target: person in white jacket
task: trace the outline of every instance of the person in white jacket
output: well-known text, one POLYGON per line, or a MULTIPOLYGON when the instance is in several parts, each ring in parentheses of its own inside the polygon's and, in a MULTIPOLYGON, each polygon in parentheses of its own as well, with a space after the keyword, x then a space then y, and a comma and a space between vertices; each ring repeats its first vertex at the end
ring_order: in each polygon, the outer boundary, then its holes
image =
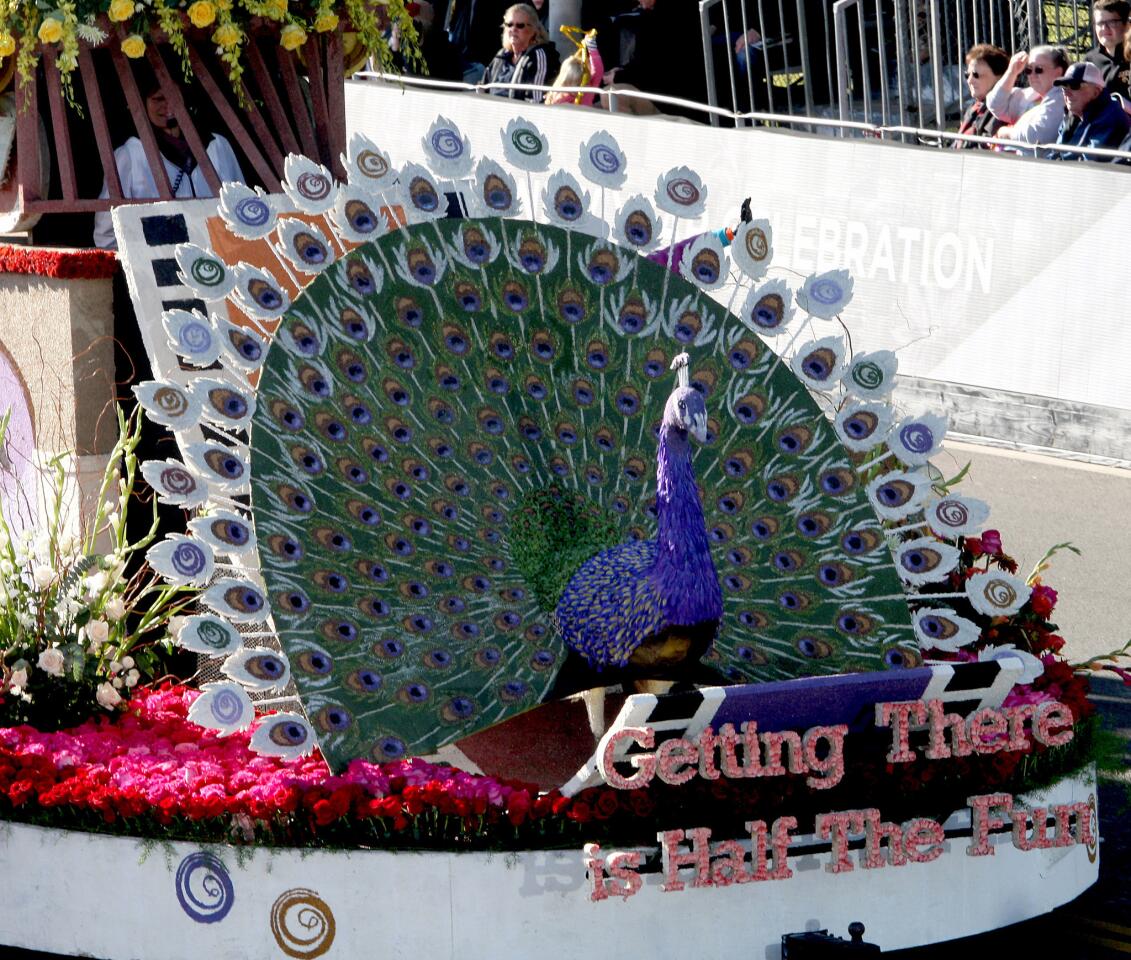
POLYGON ((991 113, 1007 125, 997 131, 996 136, 1028 144, 1050 144, 1056 142, 1058 131, 1065 114, 1065 100, 1062 88, 1053 86, 1053 80, 1064 75, 1070 63, 1067 52, 1064 47, 1043 45, 1035 48, 1029 53, 1022 51, 1013 55, 1005 73, 986 97, 986 104, 991 113), (1029 85, 1023 88, 1014 86, 1022 74, 1028 77, 1029 85))
MULTIPOLYGON (((154 78, 145 97, 146 115, 154 130, 174 197, 210 197, 214 194, 190 151, 177 122, 170 112, 165 96, 154 78)), ((116 149, 114 155, 124 198, 158 198, 159 193, 142 144, 138 136, 132 136, 116 149)), ((221 182, 235 181, 244 182, 242 171, 229 140, 215 133, 206 147, 206 152, 221 182)), ((110 211, 95 212, 93 237, 95 246, 106 249, 117 249, 110 211)), ((108 185, 105 180, 99 198, 109 197, 108 185)))

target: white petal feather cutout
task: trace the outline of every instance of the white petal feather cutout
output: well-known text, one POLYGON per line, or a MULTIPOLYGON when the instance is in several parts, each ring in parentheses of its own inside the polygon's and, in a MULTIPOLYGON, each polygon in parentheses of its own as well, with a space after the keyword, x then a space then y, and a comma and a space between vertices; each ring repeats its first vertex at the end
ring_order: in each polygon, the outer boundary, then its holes
POLYGON ((856 401, 848 403, 838 411, 834 419, 834 427, 839 438, 846 449, 858 453, 866 452, 883 441, 889 432, 895 412, 889 405, 873 401, 856 401))
POLYGON ((255 719, 255 707, 248 693, 237 683, 214 682, 202 685, 200 694, 190 707, 187 716, 189 721, 207 729, 215 730, 225 735, 247 729, 255 719))
POLYGON ((868 498, 879 517, 884 520, 896 521, 904 519, 916 512, 931 489, 930 478, 924 473, 895 470, 878 476, 868 483, 866 490, 868 498))
POLYGON ((512 234, 504 246, 505 255, 515 269, 527 274, 535 275, 553 271, 560 258, 560 252, 553 240, 534 237, 519 230, 512 234))
POLYGON ((178 431, 189 430, 199 424, 202 413, 202 402, 190 388, 166 381, 147 381, 134 385, 131 389, 150 420, 178 431))
POLYGON ((958 565, 960 554, 956 548, 931 537, 921 537, 898 543, 893 550, 896 569, 903 581, 913 587, 944 580, 958 565))
POLYGON ((187 243, 178 245, 175 249, 174 254, 183 282, 199 297, 207 301, 223 300, 230 292, 234 279, 228 266, 212 252, 195 244, 187 243))
POLYGON ((932 648, 948 652, 954 652, 978 641, 981 633, 980 627, 968 619, 955 614, 952 609, 944 607, 922 608, 913 612, 912 621, 917 640, 923 649, 932 648))
POLYGON ((340 188, 334 207, 330 214, 334 227, 343 239, 356 243, 362 243, 382 236, 387 230, 387 221, 380 211, 381 205, 372 194, 351 184, 340 188))
POLYGON ((438 177, 454 180, 466 178, 471 174, 473 159, 470 142, 461 132, 454 122, 439 115, 421 141, 428 165, 438 177))
POLYGON ((242 324, 237 324, 218 314, 213 314, 212 323, 220 349, 220 356, 223 364, 227 369, 246 374, 258 370, 266 358, 267 350, 267 341, 257 332, 242 324))
POLYGON ((740 319, 750 329, 763 336, 775 336, 783 332, 795 316, 793 292, 785 281, 780 279, 774 279, 749 290, 740 313, 740 319))
POLYGON ((415 163, 406 163, 400 173, 397 197, 406 214, 409 224, 415 224, 443 218, 446 212, 446 199, 434 176, 424 167, 415 163))
POLYGON ((614 136, 604 129, 595 133, 579 147, 579 168, 583 177, 593 183, 604 188, 617 189, 623 186, 627 176, 627 162, 624 154, 614 136))
POLYGON ((144 461, 140 467, 143 477, 156 494, 160 503, 191 509, 204 505, 209 496, 208 484, 202 479, 198 477, 181 462, 171 459, 160 461, 144 461))
POLYGON ((236 280, 233 292, 236 304, 242 311, 257 319, 268 320, 279 318, 290 306, 290 298, 269 272, 242 261, 233 270, 236 280))
POLYGON ((659 246, 663 223, 649 200, 642 195, 636 194, 628 199, 614 215, 613 234, 616 242, 634 249, 641 253, 649 252, 659 246))
POLYGON ((1030 599, 1031 589, 1023 579, 1000 570, 990 570, 975 574, 966 581, 964 588, 967 599, 977 612, 987 616, 1010 616, 1020 611, 1021 607, 1030 599))
POLYGON ((284 172, 283 191, 294 206, 301 212, 313 215, 325 213, 332 209, 335 203, 337 194, 337 185, 333 177, 325 167, 305 156, 291 153, 284 160, 284 172))
POLYGON ((853 355, 842 381, 851 395, 866 399, 877 399, 887 396, 894 388, 898 361, 895 352, 888 350, 853 355))
POLYGON ((203 586, 211 579, 214 568, 213 551, 209 545, 185 534, 168 534, 166 538, 150 547, 145 554, 149 565, 168 582, 177 586, 203 586))
POLYGON ((918 416, 905 418, 894 425, 888 433, 887 441, 889 449, 904 464, 914 467, 923 465, 940 450, 948 427, 947 417, 930 414, 924 414, 918 416))
POLYGON ((199 614, 183 618, 172 632, 174 643, 181 648, 200 654, 218 657, 227 655, 242 648, 242 636, 231 623, 219 617, 206 614, 199 614))
POLYGON ((477 217, 489 217, 493 216, 514 217, 522 214, 522 202, 519 196, 515 180, 502 166, 487 157, 480 159, 475 172, 475 188, 471 205, 471 215, 477 217))
POLYGON ((200 404, 202 417, 214 425, 230 431, 244 430, 249 427, 256 408, 256 400, 254 391, 240 388, 229 380, 209 377, 197 377, 190 386, 192 398, 200 404))
POLYGON ((839 337, 826 337, 800 346, 790 362, 791 369, 802 382, 812 390, 827 391, 834 389, 839 382, 844 371, 845 357, 845 350, 843 342, 839 337))
POLYGON ((978 499, 955 495, 948 495, 942 498, 929 500, 924 507, 924 516, 930 527, 936 534, 947 537, 966 536, 975 534, 982 530, 990 514, 989 505, 978 499))
POLYGON ((292 759, 307 755, 313 750, 315 743, 314 734, 305 718, 299 713, 277 713, 269 715, 261 720, 251 737, 250 747, 254 752, 264 755, 292 759))
POLYGON ((204 441, 187 445, 184 449, 186 468, 206 487, 228 495, 248 493, 250 482, 250 456, 243 446, 204 441))
POLYGON ((291 674, 288 660, 276 650, 263 647, 243 648, 228 656, 221 667, 221 672, 245 687, 256 691, 283 690, 289 682, 291 674))
POLYGON ((277 213, 273 199, 260 188, 251 188, 243 184, 235 183, 227 183, 221 186, 218 210, 229 231, 237 237, 250 240, 266 237, 274 230, 277 213))
POLYGON ((702 216, 705 210, 707 190, 698 174, 685 166, 680 166, 660 175, 657 181, 655 193, 655 202, 660 209, 681 219, 696 219, 702 216))
POLYGON ((541 195, 544 211, 552 224, 570 229, 574 228, 585 219, 590 207, 590 196, 572 175, 563 170, 559 170, 550 177, 541 195))
POLYGON ((233 511, 221 509, 215 509, 202 516, 191 519, 187 525, 194 536, 208 545, 216 552, 240 555, 250 554, 255 550, 256 542, 249 519, 233 511))
POLYGON ((550 168, 550 153, 548 141, 536 125, 524 118, 519 117, 510 121, 501 133, 502 142, 505 158, 511 166, 529 173, 544 172, 550 168))
POLYGON ((358 132, 352 135, 348 144, 346 154, 341 155, 342 166, 346 169, 350 186, 358 190, 366 191, 376 195, 390 188, 394 179, 394 169, 388 154, 380 149, 376 143, 362 133, 358 132))
POLYGON ((730 249, 731 258, 735 266, 750 280, 758 280, 765 276, 773 256, 772 241, 772 230, 768 220, 760 219, 740 224, 736 231, 730 249))
POLYGON ((705 290, 714 290, 722 286, 728 279, 728 263, 722 242, 714 232, 707 232, 697 237, 683 253, 680 270, 683 277, 698 287, 705 290))
POLYGON ((454 260, 471 269, 477 269, 494 261, 504 248, 495 232, 481 222, 473 223, 466 221, 461 225, 459 234, 449 249, 454 260))
POLYGON ((201 593, 201 600, 207 608, 235 623, 258 623, 266 619, 269 614, 269 609, 262 585, 253 582, 249 579, 241 579, 230 577, 218 579, 201 593))
POLYGON ((1007 661, 1011 659, 1018 660, 1022 665, 1022 672, 1016 683, 1022 685, 1031 684, 1043 674, 1045 669, 1044 664, 1040 659, 1027 651, 1023 651, 1012 645, 1002 645, 994 647, 987 647, 979 651, 978 658, 980 662, 992 660, 1007 661))
POLYGON ((796 295, 797 304, 812 316, 824 319, 832 319, 842 311, 852 299, 854 281, 846 270, 835 270, 809 276, 796 295))
POLYGON ((198 312, 174 309, 162 312, 162 324, 167 336, 170 348, 185 362, 193 367, 209 367, 219 358, 222 348, 222 344, 208 318, 198 312))
POLYGON ((311 274, 321 273, 335 262, 336 258, 333 246, 322 230, 315 225, 295 218, 280 218, 278 222, 279 247, 286 258, 295 268, 304 273, 311 274))

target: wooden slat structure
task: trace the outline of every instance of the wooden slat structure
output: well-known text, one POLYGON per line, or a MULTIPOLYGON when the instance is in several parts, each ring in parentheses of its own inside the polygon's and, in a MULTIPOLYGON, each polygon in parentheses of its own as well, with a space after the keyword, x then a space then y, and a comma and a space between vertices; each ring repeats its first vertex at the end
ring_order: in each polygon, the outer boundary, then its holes
MULTIPOLYGON (((335 32, 311 35, 299 56, 280 47, 277 31, 267 29, 250 37, 245 50, 246 73, 240 97, 233 89, 223 65, 214 57, 214 45, 203 31, 197 37, 187 32, 192 79, 181 79, 177 54, 168 49, 164 36, 155 32, 147 44, 146 64, 152 70, 194 158, 211 190, 218 193, 220 180, 207 154, 207 134, 197 128, 188 104, 196 100, 207 103, 220 122, 215 132, 224 134, 243 156, 245 178, 273 192, 280 190, 286 154, 300 151, 324 164, 338 176, 345 176, 338 156, 346 149, 341 26, 335 32)), ((42 45, 36 82, 17 84, 16 152, 21 215, 102 211, 126 201, 114 160, 112 100, 123 100, 134 132, 141 141, 160 196, 143 200, 172 198, 172 188, 131 62, 121 50, 121 35, 111 34, 98 48, 80 44, 77 71, 72 75, 76 100, 83 106, 81 115, 65 104, 63 85, 52 45, 42 45), (52 188, 45 192, 38 145, 40 122, 49 124, 54 147, 52 188), (107 198, 97 197, 101 182, 92 192, 88 158, 95 154, 106 179, 107 198), (121 96, 99 86, 101 76, 103 85, 110 75, 120 84, 121 96), (46 112, 41 114, 42 99, 47 99, 46 112), (97 63, 101 59, 105 73, 100 74, 97 63)))

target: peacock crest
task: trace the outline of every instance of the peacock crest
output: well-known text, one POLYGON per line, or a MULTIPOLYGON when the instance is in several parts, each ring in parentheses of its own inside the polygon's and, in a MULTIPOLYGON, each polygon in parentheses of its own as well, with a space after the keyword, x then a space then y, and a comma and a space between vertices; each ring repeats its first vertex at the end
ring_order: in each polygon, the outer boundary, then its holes
MULTIPOLYGON (((256 727, 256 748, 295 755, 318 746, 335 769, 357 756, 383 760, 428 753, 564 692, 647 672, 693 683, 741 683, 915 665, 920 650, 970 633, 936 588, 958 561, 952 539, 985 521, 984 506, 933 487, 928 463, 946 429, 939 417, 899 417, 887 402, 896 369, 892 353, 850 355, 832 323, 851 299, 852 280, 840 270, 809 277, 798 289, 768 274, 773 239, 767 220, 742 223, 728 248, 710 233, 679 249, 656 250, 664 223, 647 197, 631 196, 605 224, 606 192, 623 182, 624 154, 606 132, 579 168, 598 198, 566 171, 549 172, 547 139, 521 119, 502 134, 516 176, 491 160, 474 165, 465 137, 440 117, 419 162, 395 170, 377 146, 356 134, 344 159, 348 185, 305 158, 291 158, 285 197, 225 186, 218 213, 246 260, 186 245, 176 252, 182 274, 211 312, 167 311, 161 323, 191 378, 138 386, 140 403, 181 438, 184 460, 147 464, 144 474, 164 500, 202 509, 186 535, 169 537, 149 557, 168 578, 199 584, 201 610, 178 624, 179 644, 223 659, 224 682, 209 685, 192 711, 195 721, 223 731, 247 728, 260 705, 287 707, 256 727), (462 192, 474 218, 442 218, 444 196, 462 192)), ((701 216, 707 191, 697 174, 683 167, 660 176, 653 200, 674 232, 701 216)))

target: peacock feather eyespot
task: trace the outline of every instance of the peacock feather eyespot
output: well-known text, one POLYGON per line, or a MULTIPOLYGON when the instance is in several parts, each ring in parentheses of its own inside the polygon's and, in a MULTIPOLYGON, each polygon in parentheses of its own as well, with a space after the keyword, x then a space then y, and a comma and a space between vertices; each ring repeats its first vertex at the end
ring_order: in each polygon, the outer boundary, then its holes
POLYGON ((735 515, 741 512, 745 504, 746 498, 744 493, 740 490, 728 490, 721 494, 716 500, 716 506, 723 513, 729 515, 735 515))
POLYGON ((702 328, 702 319, 700 313, 694 310, 684 310, 677 319, 672 332, 674 337, 682 343, 688 344, 694 341, 702 328))
POLYGON ((417 482, 424 482, 430 479, 431 472, 428 466, 422 461, 413 457, 404 459, 401 463, 401 468, 403 472, 417 482))
POLYGON ((360 259, 353 258, 346 261, 346 279, 350 286, 361 296, 369 296, 376 292, 377 287, 371 271, 360 259))
POLYGON ((394 301, 394 308, 398 321, 409 328, 418 329, 422 324, 424 317, 424 312, 416 299, 410 296, 399 296, 394 301))
POLYGON ((505 334, 499 333, 493 333, 489 340, 489 347, 492 354, 500 359, 508 361, 513 359, 515 354, 514 347, 511 341, 505 334))
POLYGON ((429 702, 432 695, 431 690, 427 684, 419 680, 404 684, 395 694, 397 700, 403 704, 410 705, 421 705, 429 702))
POLYGON ((264 347, 262 343, 255 337, 233 326, 228 328, 228 341, 234 353, 248 363, 253 365, 262 359, 264 347))
POLYGON ((748 426, 754 424, 763 416, 767 403, 766 395, 759 393, 749 393, 738 399, 733 406, 733 413, 736 420, 740 423, 748 426))
POLYGON ((594 340, 589 342, 586 348, 586 363, 591 369, 599 371, 603 370, 608 366, 609 358, 609 349, 607 344, 602 341, 594 340))
POLYGON ((411 179, 408 186, 408 194, 410 202, 417 210, 427 214, 435 213, 439 209, 440 201, 439 193, 433 183, 425 177, 417 175, 411 179))
POLYGON ((554 429, 555 436, 560 443, 569 446, 576 444, 579 438, 578 428, 572 421, 562 421, 557 424, 554 429))
POLYGON ((502 306, 513 313, 519 314, 526 310, 530 303, 529 295, 525 286, 517 280, 510 280, 503 284, 501 300, 502 306))
POLYGON ((470 348, 470 341, 465 332, 459 327, 453 324, 444 324, 441 332, 443 345, 449 352, 456 356, 464 356, 470 348))
POLYGON ((822 472, 818 477, 818 485, 822 492, 834 497, 846 496, 854 490, 857 482, 856 474, 846 467, 837 467, 822 472))
POLYGON ((633 417, 640 412, 642 404, 640 394, 634 387, 625 385, 617 391, 614 400, 614 405, 618 412, 626 417, 633 417))
POLYGON ((405 630, 414 635, 425 635, 431 633, 435 627, 435 621, 430 617, 422 613, 418 613, 407 616, 402 619, 401 624, 405 630))
POLYGON ((364 452, 371 461, 380 464, 384 464, 388 462, 389 456, 387 449, 381 444, 372 438, 364 437, 361 445, 364 452))
POLYGON ((642 480, 646 475, 648 467, 645 461, 641 458, 637 456, 630 456, 626 461, 622 469, 625 477, 631 481, 638 482, 642 480))
POLYGON ((414 543, 407 536, 395 533, 391 533, 386 535, 384 542, 387 548, 394 554, 402 558, 412 556, 416 551, 414 543))
POLYGON ((581 198, 573 187, 567 184, 558 188, 553 195, 553 207, 559 218, 569 223, 576 222, 584 212, 584 205, 581 198))
POLYGON ((353 545, 349 537, 343 532, 330 527, 319 526, 314 528, 313 535, 315 539, 324 549, 337 553, 347 553, 352 551, 353 545))
POLYGON ((380 583, 384 583, 388 581, 389 577, 388 571, 382 564, 365 560, 357 561, 356 568, 363 577, 374 582, 380 583))
POLYGON ((386 660, 392 660, 400 658, 406 651, 406 646, 403 641, 398 638, 390 636, 374 644, 371 648, 373 653, 386 660))
POLYGON ((587 318, 585 299, 582 294, 573 288, 568 287, 559 291, 556 300, 557 312, 560 319, 567 324, 578 324, 587 318))
POLYGON ((328 654, 321 651, 305 651, 294 660, 300 672, 308 675, 321 677, 330 675, 333 671, 333 658, 328 654))
POLYGON ((778 595, 777 602, 780 607, 794 613, 804 611, 811 607, 814 601, 812 596, 808 593, 799 589, 791 589, 782 592, 778 595))
POLYGON ((693 277, 700 283, 708 286, 716 283, 719 279, 722 269, 722 265, 718 252, 710 248, 699 250, 693 257, 689 269, 693 277))
POLYGON ((344 213, 349 225, 355 233, 365 235, 373 233, 380 226, 380 221, 376 213, 370 205, 359 199, 349 199, 344 206, 344 213))
POLYGON ((654 232, 654 226, 653 221, 646 211, 638 209, 630 211, 625 218, 624 231, 625 238, 632 244, 641 247, 647 246, 651 242, 654 232))
POLYGON ((339 572, 326 570, 315 571, 312 578, 316 586, 325 591, 336 594, 346 593, 350 586, 348 579, 339 572))
POLYGON ((748 547, 742 546, 733 546, 725 552, 726 560, 732 565, 741 567, 749 565, 753 559, 753 553, 748 547))
POLYGON ((328 399, 332 394, 332 388, 330 379, 324 372, 313 366, 304 364, 298 371, 298 380, 307 392, 320 399, 328 399))
POLYGON ((750 529, 751 534, 756 540, 764 542, 770 541, 777 535, 780 528, 780 522, 776 517, 767 515, 757 518, 752 521, 750 529))
POLYGON ((919 651, 905 645, 887 648, 881 657, 885 667, 895 669, 903 669, 916 667, 922 664, 922 656, 919 651))
POLYGON ((525 699, 530 693, 530 687, 526 682, 518 679, 512 679, 501 684, 497 689, 497 695, 499 699, 506 703, 514 703, 525 699))
POLYGON ((241 584, 230 587, 223 592, 223 599, 233 610, 246 614, 257 613, 263 611, 266 605, 264 597, 255 589, 245 584, 241 584))
POLYGON ((392 608, 386 600, 380 597, 363 597, 358 600, 356 604, 357 609, 363 614, 373 619, 379 620, 387 618, 391 613, 392 608))
POLYGON ((457 475, 449 475, 444 478, 443 482, 444 486, 448 491, 457 496, 464 497, 470 496, 472 491, 469 483, 464 478, 457 475))
POLYGON ((275 489, 276 496, 286 509, 294 513, 309 514, 314 508, 314 501, 304 492, 289 484, 280 484, 275 489))
POLYGON ((850 636, 861 637, 871 634, 877 626, 876 621, 868 614, 858 610, 849 609, 839 611, 835 621, 836 628, 842 633, 850 636))
POLYGON ((770 560, 774 568, 781 572, 795 572, 804 566, 806 561, 804 554, 796 550, 785 550, 775 553, 770 560))
POLYGON ((841 538, 841 545, 845 552, 852 556, 863 556, 877 549, 883 542, 883 536, 878 530, 865 528, 847 531, 841 538))
POLYGON ((812 659, 822 659, 831 656, 834 652, 833 646, 827 641, 819 637, 805 635, 793 640, 793 646, 802 656, 812 659))
POLYGON ((322 458, 308 447, 296 445, 289 449, 290 456, 297 466, 307 474, 314 476, 324 472, 324 463, 322 458))
POLYGON ((495 173, 489 173, 483 181, 481 191, 484 204, 492 211, 507 211, 513 206, 514 200, 513 194, 509 186, 503 178, 495 173))
POLYGON ((822 585, 828 587, 838 587, 850 582, 854 579, 855 575, 853 569, 844 563, 830 561, 822 564, 817 568, 817 579, 822 585))
POLYGON ((438 648, 427 652, 422 659, 424 665, 430 669, 438 670, 447 669, 453 664, 454 660, 450 652, 442 648, 438 648))
POLYGON ((472 441, 467 448, 472 460, 477 464, 481 466, 489 466, 494 460, 495 455, 491 448, 478 441, 472 441))
POLYGON ((781 453, 792 456, 798 455, 807 451, 813 441, 813 430, 803 425, 796 425, 779 432, 776 438, 776 446, 781 453))
POLYGON ((335 466, 339 474, 346 480, 355 485, 361 485, 368 482, 370 475, 368 471, 356 461, 351 458, 338 458, 335 462, 335 466))
POLYGON ((454 285, 453 292, 456 301, 465 312, 473 313, 481 311, 483 302, 479 287, 469 281, 459 281, 454 285))
POLYGON ((449 501, 444 499, 436 499, 431 502, 431 509, 438 515, 450 522, 454 522, 459 518, 460 514, 458 507, 449 501))
POLYGON ((445 560, 430 560, 425 565, 425 569, 430 575, 439 579, 451 579, 455 575, 455 570, 452 564, 445 560))
POLYGON ((299 614, 307 612, 311 606, 309 598, 301 591, 297 589, 291 589, 280 592, 275 599, 279 610, 284 613, 299 614))
POLYGON ((799 535, 807 539, 813 539, 824 535, 833 525, 833 518, 822 511, 810 511, 801 514, 796 518, 795 527, 799 535))
MULTIPOLYGON (((740 644, 734 649, 735 654, 739 659, 752 666, 760 666, 768 663, 768 659, 762 651, 755 647, 745 644, 740 644)), ((744 675, 739 674, 739 679, 744 679, 744 675)))
POLYGON ((760 611, 745 609, 737 613, 736 618, 741 625, 747 628, 755 630, 763 630, 769 627, 771 623, 770 619, 767 615, 760 611))
POLYGON ((736 530, 731 523, 721 522, 713 525, 707 532, 709 540, 714 543, 726 543, 731 541, 735 538, 736 530))
POLYGON ((324 734, 339 733, 348 729, 353 725, 353 719, 349 711, 339 705, 327 705, 317 712, 312 719, 315 726, 324 734))
POLYGON ((363 668, 350 672, 345 679, 346 686, 357 693, 369 695, 377 693, 382 689, 384 681, 381 674, 371 669, 363 668))
POLYGON ((411 498, 413 493, 411 486, 402 479, 395 477, 389 477, 384 482, 384 489, 397 500, 405 501, 411 498))
POLYGON ((399 418, 390 416, 385 418, 385 427, 390 437, 399 444, 406 445, 412 442, 414 434, 413 430, 409 425, 399 418))
POLYGON ((483 408, 477 412, 476 418, 479 428, 491 436, 498 436, 503 434, 505 430, 505 421, 502 415, 492 408, 483 408))
POLYGON ((282 309, 286 302, 281 291, 267 281, 259 278, 253 278, 247 281, 246 290, 252 301, 266 311, 274 312, 282 309))
POLYGON ((550 362, 556 357, 556 348, 553 336, 547 331, 536 331, 531 339, 530 352, 534 358, 543 362, 550 362))
POLYGON ((591 280, 599 286, 606 286, 616 279, 621 266, 620 261, 614 250, 607 248, 598 248, 591 255, 586 264, 586 270, 591 280))
MULTIPOLYGON (((446 426, 451 425, 455 420, 455 412, 451 406, 439 398, 430 398, 427 403, 427 409, 429 413, 436 422, 446 426)), ((437 452, 434 447, 432 452, 437 452)))
POLYGON ((723 462, 723 471, 728 478, 739 479, 749 474, 754 464, 754 453, 748 449, 740 449, 730 453, 723 462))
POLYGON ((423 247, 414 247, 407 250, 406 259, 409 273, 416 282, 426 286, 434 285, 438 277, 438 273, 436 265, 428 250, 423 247))
POLYGON ((482 230, 473 226, 466 226, 463 230, 461 239, 464 252, 468 260, 477 265, 481 265, 488 262, 491 258, 491 247, 482 230))
POLYGON ((453 624, 450 630, 451 635, 458 641, 462 641, 473 640, 481 635, 482 630, 478 623, 464 621, 453 624))
POLYGON ((376 762, 387 762, 403 759, 407 752, 407 747, 402 739, 391 736, 386 736, 378 739, 371 749, 370 754, 376 762))
POLYGON ((411 397, 407 389, 395 379, 386 376, 382 382, 382 389, 389 402, 397 406, 405 407, 409 405, 411 397))
POLYGON ((465 590, 478 594, 485 594, 491 591, 492 584, 490 579, 482 575, 477 575, 473 574, 467 576, 462 579, 461 584, 465 590))
POLYGON ((347 379, 358 384, 364 383, 368 375, 368 371, 362 359, 351 350, 340 350, 336 359, 337 366, 347 379))
POLYGON ((800 489, 800 480, 792 474, 783 474, 769 480, 766 485, 767 496, 772 500, 779 503, 790 502, 800 489))
POLYGON ((617 435, 608 426, 601 426, 593 435, 593 442, 602 453, 613 453, 618 447, 617 435))
POLYGON ((296 562, 302 559, 305 551, 301 543, 293 537, 281 534, 274 534, 267 537, 266 541, 268 548, 274 556, 284 561, 296 562))
POLYGON ((728 573, 722 579, 722 585, 725 591, 732 594, 739 594, 748 592, 753 584, 753 580, 745 574, 741 573, 728 573))
POLYGON ((547 262, 547 254, 545 245, 537 237, 528 236, 522 239, 517 250, 519 262, 523 270, 530 274, 541 274, 547 262))
POLYGON ((273 419, 282 427, 291 432, 299 432, 305 425, 305 419, 301 411, 282 400, 274 399, 268 403, 268 408, 273 419))
POLYGON ((493 668, 501 662, 502 656, 501 652, 495 647, 487 647, 476 651, 474 655, 474 660, 477 665, 486 668, 493 668))
POLYGON ((413 580, 403 581, 398 584, 398 591, 405 600, 417 601, 425 599, 430 593, 429 587, 419 581, 413 580))
POLYGON ((460 695, 451 698, 440 708, 440 717, 442 721, 453 724, 462 724, 476 715, 477 709, 474 701, 468 697, 460 695))
POLYGON ((296 352, 303 356, 312 357, 320 354, 322 346, 321 340, 313 328, 298 320, 292 320, 286 330, 289 341, 293 346, 296 352))

